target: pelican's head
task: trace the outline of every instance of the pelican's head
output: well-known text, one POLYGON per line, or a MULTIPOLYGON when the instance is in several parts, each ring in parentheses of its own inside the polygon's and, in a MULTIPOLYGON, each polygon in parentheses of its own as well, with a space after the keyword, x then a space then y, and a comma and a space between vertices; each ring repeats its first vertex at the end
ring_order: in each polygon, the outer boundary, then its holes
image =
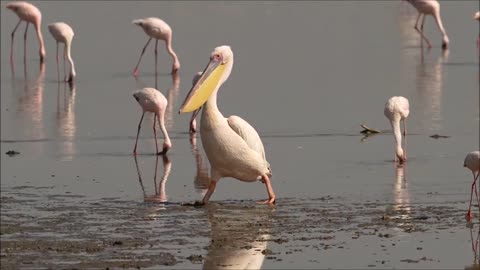
POLYGON ((211 54, 209 63, 192 87, 181 107, 178 113, 187 112, 191 112, 197 109, 203 105, 214 92, 228 77, 230 75, 233 64, 233 53, 230 46, 225 46, 216 47, 211 54))

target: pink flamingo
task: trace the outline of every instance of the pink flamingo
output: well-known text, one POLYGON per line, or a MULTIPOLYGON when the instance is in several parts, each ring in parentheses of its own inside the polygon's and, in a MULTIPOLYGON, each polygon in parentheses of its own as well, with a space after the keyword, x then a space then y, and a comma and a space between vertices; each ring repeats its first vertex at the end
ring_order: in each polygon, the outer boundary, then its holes
POLYGON ((138 76, 138 67, 141 61, 142 57, 145 52, 146 48, 152 39, 154 37, 156 41, 155 46, 155 74, 157 74, 157 54, 158 40, 160 39, 166 42, 166 49, 173 59, 172 74, 178 71, 180 67, 180 63, 178 58, 176 54, 172 48, 172 29, 167 23, 162 20, 158 18, 152 17, 148 18, 140 19, 136 19, 132 21, 132 23, 141 27, 150 38, 149 38, 142 51, 139 59, 133 73, 135 77, 138 76))
POLYGON ((406 0, 416 8, 419 13, 414 27, 421 36, 427 43, 429 48, 433 48, 430 42, 423 32, 423 28, 425 21, 425 15, 432 15, 434 18, 439 29, 443 35, 442 48, 447 49, 449 45, 449 39, 445 30, 443 26, 441 17, 440 12, 440 4, 435 0, 406 0), (418 24, 421 17, 422 17, 421 25, 419 30, 418 24))
POLYGON ((480 206, 480 200, 478 196, 476 185, 476 182, 479 177, 480 173, 480 151, 473 151, 469 153, 468 153, 464 161, 464 167, 465 167, 471 170, 473 175, 473 182, 471 188, 471 193, 469 206, 468 211, 466 215, 466 219, 469 220, 472 218, 471 209, 472 200, 473 192, 475 189, 475 193, 478 203, 479 208, 480 206))
POLYGON ((24 21, 26 22, 26 26, 24 36, 24 57, 26 57, 26 47, 27 33, 30 22, 34 25, 37 35, 39 41, 40 51, 39 49, 40 58, 40 62, 43 62, 46 55, 45 47, 41 30, 41 21, 42 17, 41 13, 39 9, 33 5, 27 2, 21 1, 7 3, 6 7, 16 13, 20 20, 19 21, 11 34, 11 61, 13 64, 13 53, 14 35, 21 22, 24 21))
POLYGON ((384 115, 388 118, 392 127, 396 143, 396 147, 395 149, 396 153, 395 158, 396 163, 398 157, 400 164, 406 161, 407 157, 406 152, 406 133, 407 135, 406 126, 406 120, 409 114, 409 101, 405 97, 399 96, 394 96, 389 99, 385 105, 384 111, 384 115), (405 144, 405 149, 402 149, 402 137, 400 127, 400 121, 403 121, 404 129, 403 133, 405 144))
POLYGON ((60 74, 59 67, 59 58, 58 54, 59 48, 59 43, 64 43, 64 52, 63 56, 64 62, 64 81, 72 82, 76 75, 74 63, 71 56, 71 45, 74 33, 71 27, 67 24, 63 22, 57 22, 48 25, 48 29, 56 41, 56 55, 57 69, 58 75, 60 74), (70 74, 68 80, 67 79, 65 64, 65 58, 67 57, 70 64, 70 74))
POLYGON ((134 149, 133 154, 136 155, 137 144, 142 122, 145 112, 154 112, 153 128, 155 139, 156 151, 157 155, 161 155, 166 153, 172 146, 168 133, 165 126, 165 121, 164 117, 168 102, 164 95, 156 89, 152 88, 145 88, 136 91, 132 94, 142 108, 143 112, 138 126, 136 141, 134 149), (156 132, 156 125, 155 121, 157 118, 164 137, 163 150, 160 152, 158 152, 158 148, 156 132))

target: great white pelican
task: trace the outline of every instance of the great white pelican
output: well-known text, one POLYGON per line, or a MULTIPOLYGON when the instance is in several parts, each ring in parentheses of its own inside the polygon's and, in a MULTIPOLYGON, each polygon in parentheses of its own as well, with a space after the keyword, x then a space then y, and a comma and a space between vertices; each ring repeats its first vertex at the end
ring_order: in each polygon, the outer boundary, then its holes
POLYGON ((275 195, 270 182, 271 172, 270 166, 266 159, 263 144, 257 132, 249 123, 237 116, 231 116, 226 119, 217 107, 217 93, 219 88, 228 78, 232 70, 234 59, 232 49, 228 46, 221 46, 214 49, 210 57, 210 61, 199 79, 192 87, 180 109, 179 113, 192 112, 203 106, 201 117, 200 130, 202 143, 211 166, 211 183, 201 203, 206 204, 213 193, 217 183, 222 177, 230 177, 247 182, 262 181, 266 186, 269 198, 259 203, 271 204, 275 203, 275 195))

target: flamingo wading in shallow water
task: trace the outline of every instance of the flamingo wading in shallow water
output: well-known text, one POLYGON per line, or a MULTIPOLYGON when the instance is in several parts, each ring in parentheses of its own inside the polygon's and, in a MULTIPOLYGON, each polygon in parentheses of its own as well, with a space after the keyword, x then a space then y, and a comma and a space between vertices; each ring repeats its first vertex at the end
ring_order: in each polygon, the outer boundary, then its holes
POLYGON ((245 182, 253 182, 259 180, 265 183, 269 197, 264 203, 273 204, 276 198, 270 182, 271 172, 270 166, 266 159, 263 144, 258 134, 250 124, 238 116, 231 116, 226 119, 217 107, 217 92, 221 85, 229 78, 233 65, 233 52, 229 46, 219 46, 211 54, 210 61, 197 82, 190 91, 181 107, 179 112, 192 112, 204 105, 201 117, 200 132, 202 143, 211 166, 211 183, 201 203, 206 204, 214 191, 217 183, 223 177, 232 177, 245 182))
POLYGON ((478 195, 476 184, 477 179, 478 180, 480 173, 480 151, 471 151, 473 152, 468 153, 464 160, 464 167, 465 167, 471 170, 473 175, 473 182, 471 187, 471 191, 470 200, 468 211, 466 215, 466 219, 469 220, 472 218, 471 211, 471 207, 473 194, 474 190, 477 200, 479 209, 480 207, 480 199, 478 195))
POLYGON ((132 23, 141 27, 149 37, 149 38, 142 51, 139 59, 133 73, 135 77, 138 76, 138 68, 141 61, 142 57, 145 52, 146 48, 152 39, 153 37, 155 40, 155 50, 154 48, 155 56, 155 74, 157 74, 157 55, 158 41, 159 39, 164 40, 166 44, 166 48, 168 52, 171 56, 173 60, 172 70, 172 74, 178 71, 180 67, 180 63, 178 58, 176 54, 172 48, 172 29, 167 23, 162 20, 158 18, 152 17, 141 19, 136 19, 132 21, 132 23))
POLYGON ((399 96, 394 96, 389 99, 385 105, 384 111, 384 115, 388 118, 392 127, 396 143, 395 148, 395 162, 399 159, 400 165, 407 160, 406 151, 406 136, 407 132, 406 127, 406 120, 409 114, 409 101, 405 97, 399 96), (400 121, 403 121, 404 129, 403 133, 405 146, 405 149, 402 148, 402 137, 400 125, 400 121))
POLYGON ((43 62, 46 55, 45 47, 41 30, 41 22, 42 16, 40 10, 35 6, 27 2, 21 1, 7 3, 6 7, 16 13, 20 20, 19 21, 11 34, 11 61, 13 64, 13 53, 14 35, 21 22, 24 21, 26 22, 26 26, 24 36, 24 57, 26 57, 26 45, 27 33, 30 22, 34 25, 37 35, 39 43, 40 49, 39 47, 40 62, 43 62))
POLYGON ((133 96, 137 101, 142 108, 143 112, 141 118, 139 122, 138 127, 135 145, 134 149, 133 154, 136 155, 137 144, 142 122, 145 114, 145 112, 154 112, 153 129, 155 138, 155 142, 156 150, 157 155, 165 154, 172 146, 168 133, 165 126, 165 113, 168 103, 168 102, 164 95, 159 91, 153 88, 144 88, 134 92, 133 96), (163 150, 160 152, 158 151, 158 147, 156 135, 156 119, 158 119, 158 122, 164 136, 163 150))
POLYGON ((449 45, 449 39, 447 34, 443 26, 441 17, 440 12, 440 5, 438 1, 434 0, 406 0, 416 8, 419 13, 415 24, 414 28, 427 43, 429 48, 432 48, 431 42, 429 40, 424 34, 423 29, 425 21, 425 15, 432 15, 434 18, 437 25, 443 36, 442 43, 442 48, 447 49, 449 45), (420 28, 418 28, 418 24, 420 20, 422 17, 420 28))
POLYGON ((74 33, 71 27, 67 24, 63 22, 57 22, 48 25, 48 29, 56 41, 56 53, 57 71, 59 75, 59 58, 58 54, 59 48, 59 43, 64 43, 64 51, 63 55, 64 65, 64 80, 66 81, 72 82, 76 75, 74 63, 71 56, 71 45, 74 33), (65 61, 67 57, 70 65, 70 73, 68 81, 65 68, 65 61))

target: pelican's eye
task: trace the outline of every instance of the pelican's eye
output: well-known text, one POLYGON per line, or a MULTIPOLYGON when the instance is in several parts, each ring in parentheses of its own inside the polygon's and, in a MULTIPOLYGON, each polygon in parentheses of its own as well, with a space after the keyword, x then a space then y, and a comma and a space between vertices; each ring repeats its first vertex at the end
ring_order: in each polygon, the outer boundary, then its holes
POLYGON ((215 60, 221 60, 221 58, 222 58, 220 54, 215 54, 214 57, 215 60))

